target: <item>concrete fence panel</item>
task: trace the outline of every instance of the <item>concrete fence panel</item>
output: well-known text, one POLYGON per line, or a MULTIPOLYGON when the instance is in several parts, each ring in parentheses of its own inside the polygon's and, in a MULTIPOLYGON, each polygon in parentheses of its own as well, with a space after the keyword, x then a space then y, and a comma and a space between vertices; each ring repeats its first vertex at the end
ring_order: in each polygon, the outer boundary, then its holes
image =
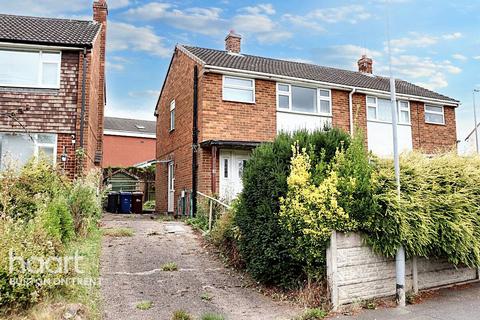
MULTIPOLYGON (((386 258, 375 254, 371 248, 364 244, 359 233, 343 233, 333 232, 330 245, 327 251, 327 271, 332 303, 334 307, 366 299, 383 297, 395 295, 396 281, 395 262, 394 258, 386 258)), ((463 267, 456 267, 443 260, 418 258, 406 261, 406 290, 418 291, 418 289, 426 289, 474 280, 479 276, 477 270, 463 267)))

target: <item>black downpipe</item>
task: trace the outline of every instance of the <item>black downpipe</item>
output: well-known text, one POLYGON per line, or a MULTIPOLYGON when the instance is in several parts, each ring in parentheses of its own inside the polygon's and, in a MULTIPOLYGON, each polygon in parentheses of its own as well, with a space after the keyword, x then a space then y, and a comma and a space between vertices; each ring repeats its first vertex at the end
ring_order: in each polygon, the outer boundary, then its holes
POLYGON ((80 129, 80 148, 83 148, 84 144, 84 131, 85 125, 86 93, 86 73, 87 69, 86 58, 86 53, 87 49, 85 48, 84 47, 83 56, 83 65, 82 86, 82 95, 81 108, 80 129))
POLYGON ((192 144, 192 196, 192 216, 196 216, 197 212, 197 199, 198 167, 197 161, 198 145, 198 68, 195 64, 194 68, 193 91, 193 130, 192 135, 193 139, 192 144))

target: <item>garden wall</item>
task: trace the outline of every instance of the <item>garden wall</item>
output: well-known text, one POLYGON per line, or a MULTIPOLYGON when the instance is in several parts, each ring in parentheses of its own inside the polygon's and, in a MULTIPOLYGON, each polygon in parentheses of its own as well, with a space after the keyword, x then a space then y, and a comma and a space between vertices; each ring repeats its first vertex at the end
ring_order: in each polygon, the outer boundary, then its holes
MULTIPOLYGON (((396 285, 395 259, 382 257, 374 253, 362 240, 360 234, 356 233, 348 234, 333 232, 330 245, 327 251, 327 269, 332 303, 335 307, 361 300, 395 295, 396 285)), ((479 279, 477 270, 463 267, 456 267, 444 261, 436 259, 414 258, 406 261, 406 291, 412 290, 416 292, 420 289, 427 289, 479 279)))

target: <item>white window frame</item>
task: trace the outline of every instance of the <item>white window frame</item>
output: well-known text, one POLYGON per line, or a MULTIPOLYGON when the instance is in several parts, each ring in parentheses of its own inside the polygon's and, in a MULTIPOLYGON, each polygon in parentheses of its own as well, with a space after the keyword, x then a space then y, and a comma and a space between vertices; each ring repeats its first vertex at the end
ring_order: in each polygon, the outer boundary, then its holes
POLYGON ((0 82, 0 87, 25 88, 33 88, 56 89, 60 89, 61 77, 62 51, 54 50, 28 50, 12 48, 4 48, 0 47, 0 51, 21 52, 37 52, 40 56, 40 61, 38 67, 38 73, 37 82, 35 85, 34 83, 26 85, 22 85, 13 83, 4 83, 0 82), (42 85, 43 73, 43 65, 46 64, 57 64, 57 82, 54 86, 48 85, 42 85), (59 62, 48 60, 43 58, 43 53, 54 54, 59 54, 59 62))
POLYGON ((237 77, 235 76, 223 75, 222 80, 222 100, 225 101, 236 102, 245 103, 249 103, 253 104, 256 103, 255 83, 255 79, 251 78, 237 77), (248 90, 252 91, 252 96, 253 100, 250 101, 246 100, 240 100, 230 99, 225 97, 225 88, 234 89, 248 90), (241 80, 245 80, 252 81, 252 86, 246 86, 230 85, 226 85, 225 79, 228 78, 241 80))
POLYGON ((442 105, 428 104, 424 104, 424 110, 425 116, 424 114, 425 123, 439 125, 445 125, 445 107, 442 105), (427 121, 426 116, 427 113, 437 115, 441 115, 442 117, 442 122, 439 122, 427 121), (441 112, 431 111, 427 111, 427 107, 432 107, 441 108, 442 110, 441 112))
POLYGON ((312 87, 293 84, 293 86, 314 89, 316 89, 317 111, 315 112, 304 112, 292 110, 292 84, 278 82, 276 86, 276 97, 277 111, 284 112, 309 115, 314 115, 332 117, 332 94, 331 89, 318 87, 312 87), (280 101, 280 96, 289 96, 289 105, 288 109, 284 108, 280 108, 279 99, 280 101), (329 101, 329 106, 330 112, 328 113, 320 112, 320 107, 321 101, 329 101), (288 86, 289 90, 288 93, 284 91, 279 91, 279 86, 288 86), (320 91, 329 91, 329 97, 324 97, 320 95, 320 91))
POLYGON ((35 143, 34 152, 34 156, 37 160, 40 154, 40 148, 43 147, 48 147, 52 148, 53 146, 53 163, 54 167, 56 165, 57 157, 57 144, 58 138, 57 134, 52 134, 44 133, 48 135, 53 135, 55 138, 54 142, 50 143, 39 143, 38 140, 38 135, 41 135, 39 134, 35 134, 34 137, 35 143))
MULTIPOLYGON (((382 120, 378 119, 378 99, 389 100, 384 98, 370 95, 367 95, 365 99, 366 99, 366 107, 367 119, 368 121, 372 121, 384 123, 393 123, 390 121, 382 120), (376 119, 374 119, 370 118, 369 113, 369 108, 375 108, 376 112, 376 119), (372 103, 374 104, 368 102, 369 98, 371 98, 375 99, 375 103, 372 103)), ((411 114, 410 101, 406 100, 397 100, 397 116, 398 124, 403 125, 411 125, 411 114), (402 122, 400 117, 401 111, 408 111, 409 115, 408 120, 409 118, 408 122, 402 122), (406 102, 408 106, 408 110, 402 109, 400 102, 406 102)))
POLYGON ((175 130, 175 120, 176 116, 175 114, 176 104, 175 100, 172 100, 170 104, 170 127, 169 131, 171 131, 175 130))

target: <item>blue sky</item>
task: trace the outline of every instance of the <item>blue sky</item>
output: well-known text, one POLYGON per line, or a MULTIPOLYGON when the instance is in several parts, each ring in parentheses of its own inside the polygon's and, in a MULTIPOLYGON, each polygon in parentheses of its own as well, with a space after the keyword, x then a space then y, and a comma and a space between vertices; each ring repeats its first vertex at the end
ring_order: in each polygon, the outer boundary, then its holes
MULTIPOLYGON (((223 49, 225 36, 231 28, 243 36, 242 52, 252 54, 307 62, 355 70, 357 60, 364 52, 374 59, 374 73, 388 75, 386 44, 386 0, 354 1, 244 1, 221 0, 193 1, 109 0, 108 62, 107 73, 108 102, 107 115, 153 119, 155 105, 174 47, 177 43, 223 49)), ((472 90, 476 87, 480 88, 480 1, 390 0, 392 44, 394 76, 413 82, 460 100, 463 104, 457 111, 458 139, 464 139, 467 132, 473 128, 472 103, 472 90)), ((44 16, 69 17, 87 19, 91 18, 91 0, 26 0, 20 1, 0 0, 0 12, 5 13, 44 16)))

